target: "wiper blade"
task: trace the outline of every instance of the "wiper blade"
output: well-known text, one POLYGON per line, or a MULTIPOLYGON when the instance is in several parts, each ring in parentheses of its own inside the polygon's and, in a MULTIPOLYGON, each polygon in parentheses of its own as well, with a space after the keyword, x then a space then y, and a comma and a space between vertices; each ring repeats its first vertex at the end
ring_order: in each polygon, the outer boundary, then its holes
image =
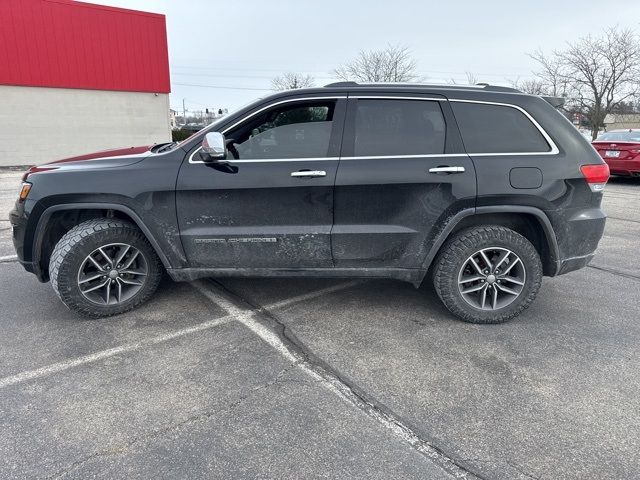
POLYGON ((173 147, 177 145, 178 142, 171 142, 169 143, 159 147, 156 151, 156 153, 161 153, 168 150, 172 149, 173 147))

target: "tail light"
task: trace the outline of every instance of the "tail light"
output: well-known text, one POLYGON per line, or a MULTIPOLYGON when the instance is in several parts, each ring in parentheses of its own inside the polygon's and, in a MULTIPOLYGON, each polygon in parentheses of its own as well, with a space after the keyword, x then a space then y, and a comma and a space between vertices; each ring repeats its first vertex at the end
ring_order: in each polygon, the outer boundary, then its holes
POLYGON ((583 175, 589 186, 593 192, 602 192, 609 178, 610 174, 609 166, 606 164, 599 164, 583 165, 580 167, 583 175))

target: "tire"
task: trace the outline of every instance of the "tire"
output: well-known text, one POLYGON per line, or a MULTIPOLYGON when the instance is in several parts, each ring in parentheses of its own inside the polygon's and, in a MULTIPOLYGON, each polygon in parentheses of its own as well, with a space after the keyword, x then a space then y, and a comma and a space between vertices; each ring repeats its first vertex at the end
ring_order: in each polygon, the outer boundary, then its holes
POLYGON ((542 266, 540 257, 534 246, 523 236, 512 230, 499 226, 482 226, 463 230, 447 241, 440 251, 434 266, 433 282, 436 292, 448 310, 463 321, 480 324, 503 323, 519 315, 533 302, 540 288, 542 279, 542 266))
POLYGON ((138 306, 150 298, 156 290, 163 274, 163 267, 153 248, 139 229, 132 223, 117 219, 99 218, 86 221, 74 227, 63 236, 53 250, 49 265, 49 271, 52 287, 62 302, 71 310, 83 316, 95 318, 111 316, 128 311, 138 306), (108 258, 110 252, 114 252, 113 261, 123 252, 122 269, 111 268, 108 258), (105 279, 111 285, 89 292, 93 284, 101 285, 105 279), (105 257, 95 253, 100 249, 108 254, 105 257), (98 270, 98 264, 104 264, 104 270, 98 270), (97 277, 87 284, 87 278, 97 277), (86 274, 88 269, 93 269, 92 274, 86 274), (98 261, 90 261, 89 256, 98 261), (126 265, 131 259, 131 267, 126 265), (126 288, 126 295, 121 294, 126 288), (115 273, 115 278, 110 277, 115 273))

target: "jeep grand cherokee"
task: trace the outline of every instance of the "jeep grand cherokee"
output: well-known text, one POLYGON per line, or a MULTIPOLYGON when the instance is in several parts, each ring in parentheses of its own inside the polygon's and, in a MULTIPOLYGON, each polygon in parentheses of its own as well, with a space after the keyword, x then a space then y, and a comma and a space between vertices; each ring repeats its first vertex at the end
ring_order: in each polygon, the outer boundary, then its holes
POLYGON ((283 92, 260 100, 212 124, 181 143, 112 151, 59 161, 31 168, 23 177, 22 191, 10 217, 19 261, 42 281, 49 281, 64 304, 80 314, 97 317, 117 314, 134 308, 153 295, 164 270, 176 281, 212 276, 310 276, 395 278, 418 286, 428 278, 447 308, 462 320, 480 323, 502 322, 517 316, 535 299, 543 276, 556 276, 585 266, 592 259, 606 222, 600 201, 610 172, 602 158, 548 100, 503 87, 361 84, 342 82, 324 87, 283 92))

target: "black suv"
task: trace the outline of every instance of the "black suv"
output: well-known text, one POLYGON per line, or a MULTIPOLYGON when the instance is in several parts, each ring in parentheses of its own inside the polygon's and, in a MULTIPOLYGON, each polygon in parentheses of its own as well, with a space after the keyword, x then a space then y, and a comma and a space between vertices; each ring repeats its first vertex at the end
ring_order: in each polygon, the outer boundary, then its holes
POLYGON ((343 82, 320 88, 289 91, 264 98, 222 119, 182 142, 105 152, 34 167, 24 175, 21 195, 10 215, 19 261, 42 281, 49 280, 65 305, 86 316, 107 316, 127 311, 151 297, 165 269, 175 281, 214 276, 292 276, 385 277, 407 281, 418 287, 428 276, 446 307, 464 321, 495 324, 515 317, 535 299, 543 275, 554 276, 584 267, 593 256, 606 221, 600 204, 609 169, 594 149, 553 106, 554 100, 524 94, 514 89, 484 85, 467 87, 343 82))

